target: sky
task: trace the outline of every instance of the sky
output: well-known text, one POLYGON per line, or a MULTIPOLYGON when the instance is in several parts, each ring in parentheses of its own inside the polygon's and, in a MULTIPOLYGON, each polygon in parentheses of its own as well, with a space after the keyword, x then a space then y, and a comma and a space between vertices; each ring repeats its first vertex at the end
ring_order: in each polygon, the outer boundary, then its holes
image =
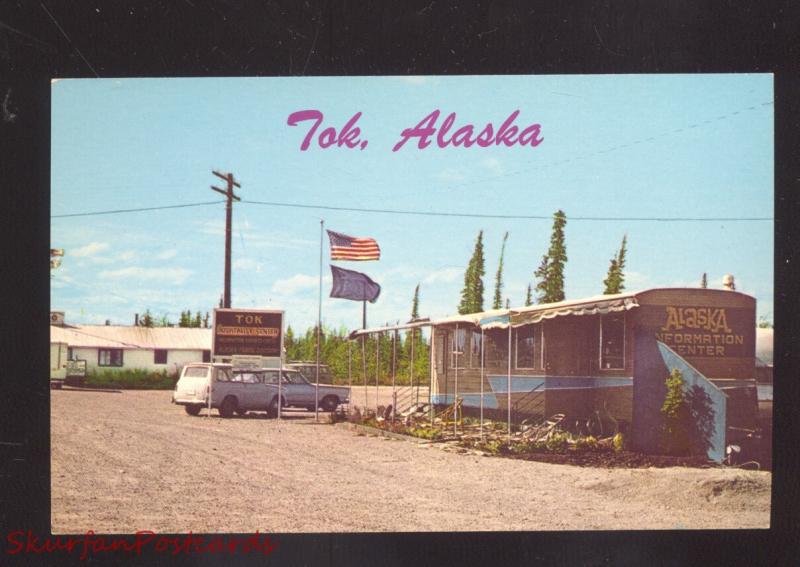
MULTIPOLYGON (((334 262, 339 266, 364 272, 383 287, 379 299, 368 307, 368 326, 408 321, 415 286, 420 283, 420 315, 435 318, 456 314, 465 270, 479 231, 483 229, 486 263, 484 306, 490 308, 503 233, 510 232, 505 252, 503 297, 514 307, 524 305, 526 288, 549 245, 553 213, 560 208, 567 214, 565 288, 567 300, 601 294, 609 263, 627 234, 626 291, 663 287, 697 287, 706 272, 710 288, 720 288, 723 274, 735 275, 737 290, 757 298, 757 317, 773 320, 773 79, 771 74, 714 75, 635 75, 126 79, 59 79, 52 83, 51 246, 66 250, 60 267, 51 272, 51 310, 65 311, 68 324, 129 324, 145 310, 176 322, 183 310, 211 312, 223 293, 225 208, 221 196, 209 188, 222 183, 211 171, 232 172, 241 185, 233 213, 232 307, 283 309, 292 328, 303 329, 316 323, 320 280, 320 225, 347 235, 376 238, 382 253, 378 262, 334 262), (437 128, 449 113, 456 112, 453 130, 472 123, 478 133, 489 122, 496 128, 516 109, 519 129, 539 123, 542 142, 537 146, 418 147, 414 139, 392 152, 402 133, 438 108, 437 128), (305 152, 300 149, 310 123, 286 124, 292 112, 314 109, 325 115, 316 135, 330 125, 338 131, 355 114, 366 148, 320 147, 315 139, 305 152), (318 206, 436 213, 527 216, 543 218, 488 218, 329 210, 318 206), (212 202, 190 207, 83 216, 66 215, 212 202), (638 220, 654 218, 729 219, 704 221, 638 220)), ((329 297, 331 283, 327 236, 323 248, 322 324, 350 329, 361 327, 361 303, 329 297)))

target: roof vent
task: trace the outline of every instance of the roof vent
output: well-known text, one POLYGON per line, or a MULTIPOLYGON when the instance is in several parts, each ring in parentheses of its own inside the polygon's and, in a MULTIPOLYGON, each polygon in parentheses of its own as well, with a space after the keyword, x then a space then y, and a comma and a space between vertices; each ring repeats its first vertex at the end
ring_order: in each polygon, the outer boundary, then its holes
POLYGON ((65 313, 62 311, 50 311, 50 325, 63 326, 65 325, 65 313))

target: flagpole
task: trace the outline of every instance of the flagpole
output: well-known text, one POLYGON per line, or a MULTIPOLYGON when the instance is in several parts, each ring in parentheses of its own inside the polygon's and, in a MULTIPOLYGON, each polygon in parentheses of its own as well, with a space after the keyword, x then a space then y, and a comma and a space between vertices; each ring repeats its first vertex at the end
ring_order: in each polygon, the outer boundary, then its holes
POLYGON ((366 329, 366 300, 362 300, 362 329, 366 329))
POLYGON ((315 421, 318 421, 319 405, 319 382, 320 360, 321 317, 322 303, 322 296, 323 244, 324 220, 320 219, 320 243, 319 266, 319 292, 318 317, 316 339, 316 370, 315 393, 315 421))

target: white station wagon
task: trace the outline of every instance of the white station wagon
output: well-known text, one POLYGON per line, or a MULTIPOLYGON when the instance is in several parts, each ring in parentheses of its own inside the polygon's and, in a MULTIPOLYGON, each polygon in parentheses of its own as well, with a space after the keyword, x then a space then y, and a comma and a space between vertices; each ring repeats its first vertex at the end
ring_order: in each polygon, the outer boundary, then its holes
MULTIPOLYGON (((172 403, 183 406, 189 415, 198 415, 201 410, 209 406, 209 390, 211 394, 211 407, 218 409, 220 416, 227 418, 234 414, 243 415, 249 411, 266 411, 272 418, 278 414, 278 381, 279 369, 252 368, 233 368, 230 364, 212 363, 195 363, 186 365, 183 369, 172 396, 172 403)), ((311 383, 298 371, 284 368, 280 392, 282 400, 282 407, 297 407, 315 411, 315 384, 311 383)), ((349 403, 350 389, 346 387, 319 384, 319 406, 325 411, 335 411, 339 405, 349 403)))

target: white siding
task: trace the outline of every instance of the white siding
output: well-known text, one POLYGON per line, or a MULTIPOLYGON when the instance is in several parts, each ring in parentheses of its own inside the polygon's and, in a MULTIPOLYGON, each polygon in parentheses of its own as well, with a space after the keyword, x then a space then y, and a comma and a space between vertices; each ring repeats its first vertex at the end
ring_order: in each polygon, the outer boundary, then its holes
POLYGON ((123 367, 114 367, 108 366, 98 367, 98 349, 73 347, 74 358, 87 360, 87 373, 96 370, 106 370, 139 369, 153 371, 166 370, 171 373, 178 373, 183 365, 192 362, 202 362, 203 350, 167 350, 167 364, 154 364, 154 349, 123 349, 123 367))

